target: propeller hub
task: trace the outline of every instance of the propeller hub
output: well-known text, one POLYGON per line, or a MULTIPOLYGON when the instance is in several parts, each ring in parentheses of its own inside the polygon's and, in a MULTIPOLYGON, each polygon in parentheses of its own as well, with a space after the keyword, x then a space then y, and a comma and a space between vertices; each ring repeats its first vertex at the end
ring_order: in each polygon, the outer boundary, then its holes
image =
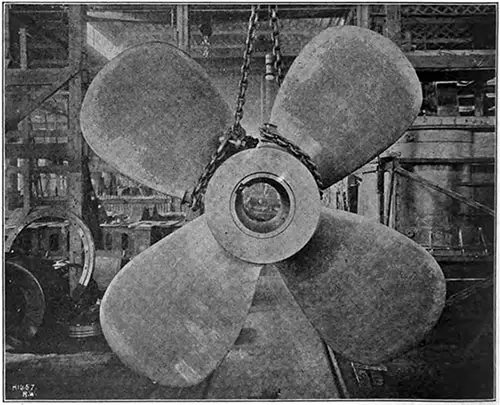
POLYGON ((245 261, 262 264, 276 262, 291 256, 301 249, 313 235, 319 221, 320 201, 318 190, 313 176, 301 162, 285 151, 274 147, 262 147, 244 151, 232 156, 218 168, 208 186, 205 199, 206 211, 208 215, 207 222, 216 240, 231 254, 245 261))

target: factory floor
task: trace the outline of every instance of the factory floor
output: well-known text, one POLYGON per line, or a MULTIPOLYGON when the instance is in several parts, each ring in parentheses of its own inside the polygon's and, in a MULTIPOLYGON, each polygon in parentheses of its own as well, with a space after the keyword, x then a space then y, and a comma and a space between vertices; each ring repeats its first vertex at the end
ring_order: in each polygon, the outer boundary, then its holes
MULTIPOLYGON (((109 399, 181 399, 224 398, 234 385, 239 385, 241 381, 228 382, 227 378, 240 378, 246 374, 250 380, 257 375, 237 368, 256 367, 260 364, 267 369, 274 367, 272 362, 264 364, 264 355, 256 353, 252 363, 232 363, 224 366, 216 378, 209 378, 196 387, 180 388, 162 387, 128 369, 111 351, 102 335, 84 339, 70 339, 62 325, 42 330, 25 350, 6 349, 5 358, 5 399, 18 399, 100 400, 109 399), (215 391, 211 385, 218 385, 219 391, 215 391), (217 381, 218 376, 226 381, 217 381)), ((484 289, 445 309, 437 325, 421 345, 395 360, 384 364, 384 370, 365 370, 339 357, 340 368, 351 398, 424 399, 489 399, 493 397, 493 290, 484 289)), ((291 306, 279 307, 272 309, 254 302, 254 309, 249 316, 250 322, 269 319, 265 317, 266 313, 272 314, 274 321, 279 324, 281 318, 276 313, 296 310, 291 306)), ((256 393, 245 397, 255 399, 286 399, 298 394, 270 390, 262 386, 256 393)), ((275 290, 274 297, 287 297, 279 279, 275 276, 262 278, 261 289, 275 290)), ((309 388, 315 390, 324 390, 317 397, 335 398, 342 397, 335 386, 338 382, 331 378, 331 387, 309 388)), ((286 335, 277 338, 273 350, 289 350, 286 340, 295 340, 286 335)), ((304 378, 307 374, 300 374, 282 384, 294 384, 293 378, 304 378)), ((459 290, 463 286, 451 286, 449 295, 459 290)), ((289 361, 281 355, 273 361, 284 362, 289 361)), ((276 365, 275 375, 287 364, 276 365)), ((307 377, 316 380, 325 376, 311 376, 307 377)), ((329 368, 325 365, 325 372, 328 378, 329 368)), ((307 393, 296 398, 308 398, 307 393)), ((309 386, 312 382, 302 381, 309 386)))

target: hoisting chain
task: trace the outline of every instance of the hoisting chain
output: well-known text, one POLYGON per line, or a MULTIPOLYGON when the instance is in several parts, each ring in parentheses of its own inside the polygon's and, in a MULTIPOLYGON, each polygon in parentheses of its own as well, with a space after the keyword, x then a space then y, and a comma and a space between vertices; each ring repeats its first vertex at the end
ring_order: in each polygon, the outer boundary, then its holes
POLYGON ((303 151, 300 147, 281 135, 279 133, 276 125, 266 123, 260 128, 261 142, 266 142, 273 143, 281 147, 298 159, 301 163, 305 165, 312 174, 316 182, 319 189, 320 196, 322 196, 322 190, 325 188, 318 168, 316 164, 307 153, 303 151))
POLYGON ((276 80, 279 86, 280 86, 283 81, 282 57, 281 51, 280 40, 279 21, 277 12, 278 6, 271 6, 270 12, 270 16, 272 25, 272 37, 273 47, 272 51, 274 56, 274 69, 276 73, 276 80))
POLYGON ((233 125, 219 140, 219 146, 204 170, 191 194, 190 208, 196 211, 202 207, 203 197, 209 182, 211 178, 220 164, 232 155, 237 152, 244 149, 253 148, 258 145, 258 140, 252 137, 246 136, 246 132, 241 125, 241 121, 243 117, 243 109, 246 99, 246 93, 248 86, 248 78, 250 71, 250 64, 258 21, 258 11, 260 6, 254 4, 251 8, 251 14, 249 20, 244 52, 243 57, 243 63, 241 67, 241 76, 233 125))
MULTIPOLYGON (((246 135, 246 132, 240 124, 243 117, 243 109, 246 99, 251 59, 258 21, 259 4, 251 7, 251 14, 249 20, 241 71, 241 76, 233 125, 220 139, 219 146, 204 170, 190 196, 190 206, 193 211, 202 208, 203 197, 209 182, 218 167, 228 158, 240 150, 256 147, 259 141, 255 138, 246 135)), ((324 187, 319 170, 313 160, 300 147, 279 134, 276 126, 272 124, 265 124, 260 129, 261 141, 273 143, 285 149, 307 167, 314 177, 319 189, 320 197, 324 187)), ((277 11, 277 6, 272 6, 270 10, 270 16, 273 30, 272 35, 274 62, 277 83, 281 85, 283 78, 282 59, 279 34, 279 23, 277 11)))
MULTIPOLYGON (((313 175, 319 189, 320 196, 323 196, 324 185, 319 170, 317 166, 307 153, 303 151, 300 147, 281 135, 279 133, 276 125, 267 123, 262 127, 260 129, 261 141, 266 142, 273 143, 283 148, 299 160, 303 164, 304 164, 313 175)), ((275 5, 270 7, 270 14, 272 25, 272 38, 273 44, 274 66, 276 74, 276 80, 279 86, 282 84, 284 75, 282 65, 282 58, 279 34, 279 22, 277 10, 279 6, 275 5)))

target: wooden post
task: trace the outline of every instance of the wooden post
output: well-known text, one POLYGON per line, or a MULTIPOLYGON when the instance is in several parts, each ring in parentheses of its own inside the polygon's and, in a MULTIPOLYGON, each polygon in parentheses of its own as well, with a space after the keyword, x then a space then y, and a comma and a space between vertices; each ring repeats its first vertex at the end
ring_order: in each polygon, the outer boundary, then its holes
MULTIPOLYGON (((68 134, 68 145, 69 165, 72 171, 68 175, 68 200, 67 209, 81 217, 82 213, 83 191, 82 165, 83 157, 83 138, 80 129, 79 117, 82 100, 82 77, 80 72, 69 81, 68 120, 69 127, 68 134)), ((85 34, 84 5, 68 5, 69 32, 69 66, 80 71, 83 64, 83 58, 84 42, 86 38, 85 34)), ((81 239, 75 227, 70 226, 70 247, 69 258, 71 262, 82 264, 82 244, 81 239)), ((70 271, 70 292, 72 292, 78 281, 79 273, 73 266, 70 271)))
POLYGON ((357 5, 357 25, 360 27, 369 29, 370 27, 370 19, 369 14, 370 10, 369 7, 371 6, 364 4, 359 4, 361 5, 357 5))
MULTIPOLYGON (((22 178, 23 200, 23 207, 26 211, 32 206, 32 182, 31 169, 32 163, 30 158, 20 159, 20 165, 22 178)), ((20 46, 20 66, 21 70, 27 70, 28 66, 27 45, 27 32, 26 28, 20 28, 19 32, 20 46)), ((19 124, 19 128, 22 135, 22 139, 23 143, 30 143, 29 124, 28 120, 25 120, 19 124)), ((23 96, 23 104, 28 102, 28 95, 23 96)))
POLYGON ((475 104, 474 115, 477 116, 483 116, 484 114, 484 95, 485 83, 482 81, 477 81, 475 84, 475 104))
POLYGON ((176 18, 177 25, 177 46, 182 50, 189 53, 190 49, 190 44, 189 21, 189 9, 187 4, 180 4, 176 6, 176 11, 177 19, 176 18))
POLYGON ((378 157, 377 172, 377 192, 379 199, 379 222, 385 225, 385 220, 384 216, 385 212, 385 172, 386 170, 385 165, 382 160, 378 157))
POLYGON ((4 21, 4 69, 7 69, 10 63, 10 6, 5 4, 4 21))
POLYGON ((27 50, 27 32, 26 28, 20 28, 19 32, 20 40, 20 68, 24 70, 28 69, 27 50))
POLYGON ((401 36, 401 6, 398 4, 393 4, 389 5, 384 5, 385 12, 386 16, 383 33, 387 37, 397 44, 400 45, 402 39, 401 36))

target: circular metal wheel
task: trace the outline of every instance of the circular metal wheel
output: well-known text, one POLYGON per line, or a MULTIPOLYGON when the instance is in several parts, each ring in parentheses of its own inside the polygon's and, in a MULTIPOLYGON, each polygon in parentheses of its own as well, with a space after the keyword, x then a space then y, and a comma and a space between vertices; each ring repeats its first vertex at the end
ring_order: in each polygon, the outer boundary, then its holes
POLYGON ((37 333, 38 329, 42 323, 45 313, 45 298, 43 290, 37 278, 29 271, 18 263, 7 261, 5 264, 4 282, 5 294, 5 318, 6 336, 12 338, 16 341, 26 341, 32 338, 37 333))
POLYGON ((291 256, 302 248, 309 240, 316 229, 319 220, 320 204, 319 193, 314 178, 307 168, 294 157, 283 150, 273 147, 262 147, 241 152, 231 157, 218 168, 208 186, 205 198, 205 204, 209 228, 220 245, 231 254, 245 261, 262 264, 276 262, 291 256))
POLYGON ((36 208, 32 211, 28 211, 21 219, 18 219, 13 227, 7 230, 6 240, 4 246, 4 252, 9 253, 13 243, 18 235, 28 226, 37 220, 44 218, 61 218, 69 221, 71 225, 75 227, 82 241, 84 254, 84 260, 82 273, 77 286, 72 292, 72 296, 75 300, 79 298, 87 286, 91 278, 93 272, 95 260, 95 246, 91 231, 85 223, 75 214, 71 212, 51 207, 45 207, 41 208, 36 208))

